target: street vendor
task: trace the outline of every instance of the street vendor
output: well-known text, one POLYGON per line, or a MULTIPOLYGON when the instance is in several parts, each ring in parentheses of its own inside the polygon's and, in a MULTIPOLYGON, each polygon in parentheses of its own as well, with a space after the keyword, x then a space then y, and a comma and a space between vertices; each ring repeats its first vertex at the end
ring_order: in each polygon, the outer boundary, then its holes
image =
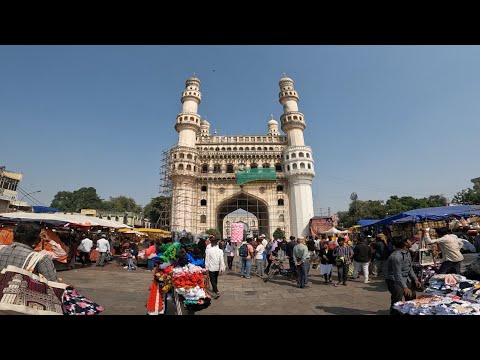
POLYGON ((461 262, 464 258, 460 250, 463 246, 463 241, 456 236, 452 234, 450 234, 448 228, 443 228, 435 229, 438 237, 437 239, 431 239, 429 233, 430 229, 426 228, 423 232, 425 237, 426 244, 433 244, 437 243, 440 247, 442 253, 442 257, 443 261, 437 273, 438 274, 445 274, 449 273, 460 274, 460 266, 461 262))
POLYGON ((391 294, 391 298, 390 315, 394 315, 399 313, 394 309, 394 304, 399 301, 404 297, 406 301, 412 300, 416 298, 415 289, 413 283, 415 283, 416 287, 420 287, 421 285, 413 270, 413 262, 409 250, 412 245, 411 239, 397 236, 392 239, 393 244, 396 249, 389 257, 387 261, 385 279, 388 289, 391 294))

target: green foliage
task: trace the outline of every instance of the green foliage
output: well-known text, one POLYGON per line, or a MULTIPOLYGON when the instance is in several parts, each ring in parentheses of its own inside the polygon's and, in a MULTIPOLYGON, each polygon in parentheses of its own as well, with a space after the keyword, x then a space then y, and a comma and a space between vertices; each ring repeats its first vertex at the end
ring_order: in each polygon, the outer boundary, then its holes
POLYGON ((357 221, 361 219, 380 219, 410 210, 421 208, 444 206, 447 204, 447 199, 442 195, 432 195, 427 198, 421 198, 419 199, 408 196, 401 197, 395 196, 391 196, 384 205, 384 201, 374 200, 376 201, 370 200, 365 201, 359 200, 355 192, 349 197, 353 200, 350 204, 348 211, 338 213, 339 221, 340 224, 345 227, 349 227, 357 224, 357 221))
POLYGON ((134 212, 139 213, 142 211, 142 207, 136 204, 134 200, 125 196, 112 197, 107 201, 103 201, 98 195, 95 188, 91 187, 84 187, 72 192, 66 191, 61 191, 56 194, 50 206, 54 207, 66 212, 80 212, 81 209, 89 209, 104 210, 114 212, 134 212))
POLYGON ((169 216, 167 209, 170 205, 170 197, 159 196, 161 197, 156 197, 151 199, 150 203, 145 206, 144 211, 145 217, 149 218, 150 222, 153 224, 157 224, 161 222, 163 224, 170 225, 170 219, 165 217, 169 216))
POLYGON ((477 188, 474 187, 474 189, 468 188, 457 193, 454 197, 452 201, 452 202, 456 204, 471 205, 480 205, 480 190, 477 185, 477 188))
POLYGON ((142 212, 142 207, 136 204, 135 200, 131 198, 124 196, 120 196, 116 197, 112 197, 107 201, 103 201, 103 210, 114 212, 133 212, 138 213, 142 212))
POLYGON ((276 239, 281 239, 286 236, 285 235, 284 231, 279 228, 278 228, 274 231, 273 236, 276 239))
POLYGON ((214 228, 212 228, 207 230, 206 229, 206 234, 210 235, 214 235, 216 239, 220 240, 221 238, 221 234, 219 230, 214 228))
POLYGON ((101 209, 103 204, 102 199, 98 196, 95 188, 91 187, 84 187, 79 189, 72 192, 66 191, 62 191, 57 193, 54 198, 50 206, 54 207, 66 212, 80 212, 81 209, 101 209))
POLYGON ((359 219, 383 219, 386 215, 385 206, 382 201, 376 200, 371 200, 365 201, 359 200, 355 200, 351 202, 348 211, 344 212, 340 212, 337 214, 339 218, 339 223, 345 227, 349 227, 355 225, 359 219))

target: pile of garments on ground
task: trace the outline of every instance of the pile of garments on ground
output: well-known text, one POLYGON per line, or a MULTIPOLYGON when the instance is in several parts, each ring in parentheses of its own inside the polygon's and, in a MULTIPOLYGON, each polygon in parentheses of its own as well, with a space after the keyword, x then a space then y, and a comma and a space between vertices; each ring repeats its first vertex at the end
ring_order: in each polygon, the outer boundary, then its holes
POLYGON ((207 308, 211 303, 211 296, 206 292, 204 282, 206 273, 205 264, 203 259, 198 252, 197 247, 193 244, 183 244, 179 242, 163 244, 159 252, 154 260, 156 266, 154 279, 149 289, 150 295, 147 304, 148 314, 153 315, 164 314, 164 309, 163 294, 173 288, 178 295, 183 304, 188 310, 197 311, 207 308))
POLYGON ((431 277, 429 284, 425 291, 428 295, 406 302, 398 302, 394 304, 394 308, 403 314, 418 315, 480 315, 480 282, 475 280, 468 279, 464 276, 456 274, 438 274, 431 277))
POLYGON ((458 296, 463 300, 471 301, 480 303, 480 282, 476 280, 472 280, 468 279, 464 276, 456 274, 437 274, 430 279, 429 286, 425 290, 425 292, 440 296, 449 295, 454 295, 458 296))
POLYGON ((438 263, 436 264, 425 266, 423 266, 419 264, 414 264, 413 269, 418 278, 423 280, 424 283, 429 283, 430 279, 434 276, 440 267, 442 263, 438 263))
POLYGON ((417 299, 405 302, 398 302, 394 304, 394 308, 402 314, 415 315, 480 315, 480 304, 463 300, 459 297, 454 295, 444 296, 433 295, 431 296, 418 297, 417 299))

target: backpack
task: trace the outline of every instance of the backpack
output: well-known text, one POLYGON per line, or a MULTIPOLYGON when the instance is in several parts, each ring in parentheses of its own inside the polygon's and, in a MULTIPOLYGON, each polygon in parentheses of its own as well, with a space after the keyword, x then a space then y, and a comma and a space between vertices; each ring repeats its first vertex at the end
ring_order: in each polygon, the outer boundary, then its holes
POLYGON ((247 244, 244 244, 240 246, 239 251, 239 256, 243 258, 249 257, 248 256, 248 249, 247 244))
POLYGON ((345 262, 344 256, 338 256, 335 258, 335 262, 336 266, 343 266, 345 262))

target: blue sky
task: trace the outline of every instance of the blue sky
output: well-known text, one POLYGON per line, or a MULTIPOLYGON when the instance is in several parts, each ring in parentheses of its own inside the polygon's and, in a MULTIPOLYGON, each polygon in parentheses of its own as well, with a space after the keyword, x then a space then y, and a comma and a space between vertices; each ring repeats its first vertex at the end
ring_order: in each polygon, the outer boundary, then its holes
POLYGON ((94 186, 102 199, 125 194, 143 205, 158 194, 160 159, 161 151, 176 144, 175 117, 181 110, 180 96, 187 78, 195 72, 201 81, 202 102, 199 111, 221 135, 266 134, 270 113, 278 120, 283 111, 278 99, 278 82, 284 72, 293 79, 300 97, 299 110, 304 113, 306 122, 305 142, 313 148, 316 174, 313 184, 314 206, 316 212, 347 210, 352 192, 357 192, 361 200, 386 200, 392 195, 421 197, 433 194, 443 194, 451 199, 455 193, 472 185, 469 179, 480 176, 477 158, 477 144, 480 133, 480 46, 128 46, 98 46, 0 46, 0 163, 10 170, 23 172, 24 178, 20 186, 27 191, 42 190, 34 197, 48 206, 58 190, 72 191, 85 186, 94 186))

